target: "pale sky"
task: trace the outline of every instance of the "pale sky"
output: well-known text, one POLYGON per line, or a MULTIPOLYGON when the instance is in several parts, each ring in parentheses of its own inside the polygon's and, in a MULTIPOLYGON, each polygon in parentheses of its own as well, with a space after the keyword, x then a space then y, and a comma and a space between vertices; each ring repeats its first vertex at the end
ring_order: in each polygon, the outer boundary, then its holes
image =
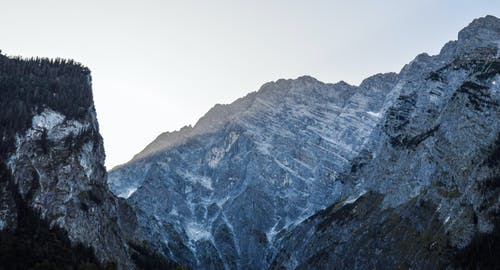
POLYGON ((457 32, 475 18, 487 15, 500 16, 500 0, 490 0, 338 1, 245 1, 241 0, 219 1, 88 0, 84 1, 62 0, 0 0, 0 48, 4 54, 13 55, 71 58, 89 67, 92 72, 95 104, 107 155, 106 164, 108 169, 129 160, 162 132, 176 130, 185 125, 193 124, 216 103, 229 103, 247 93, 258 90, 263 83, 281 78, 295 78, 302 75, 310 75, 324 82, 336 82, 341 80, 358 85, 365 77, 382 72, 397 71, 419 53, 437 54, 444 43, 456 38, 457 32))

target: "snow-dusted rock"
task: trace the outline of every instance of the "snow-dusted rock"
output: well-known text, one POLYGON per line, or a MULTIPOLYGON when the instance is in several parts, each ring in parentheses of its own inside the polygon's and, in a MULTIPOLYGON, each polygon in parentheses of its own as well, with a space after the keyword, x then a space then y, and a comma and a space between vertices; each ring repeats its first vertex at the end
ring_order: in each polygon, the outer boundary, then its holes
POLYGON ((233 268, 264 267, 267 250, 276 233, 300 222, 317 211, 336 201, 349 188, 338 178, 338 174, 363 147, 373 128, 382 118, 372 114, 382 112, 386 96, 396 84, 397 74, 382 74, 366 80, 358 88, 345 83, 325 84, 307 76, 292 80, 282 80, 264 85, 259 91, 239 100, 234 104, 216 106, 191 129, 191 135, 182 137, 183 143, 164 146, 163 150, 136 160, 111 172, 109 179, 110 188, 119 196, 130 196, 128 200, 136 209, 147 240, 157 240, 158 246, 164 245, 169 254, 178 261, 194 267, 211 266, 233 268))
POLYGON ((344 83, 326 84, 308 76, 264 84, 261 89, 229 105, 216 105, 193 127, 162 135, 129 163, 110 172, 109 185, 114 194, 125 197, 137 214, 143 238, 154 243, 157 249, 177 261, 195 268, 215 269, 310 268, 394 268, 398 267, 435 268, 452 263, 451 253, 468 245, 477 232, 492 232, 494 226, 492 216, 498 209, 498 188, 489 191, 486 187, 499 169, 485 165, 500 130, 498 79, 500 28, 499 19, 490 16, 476 20, 459 33, 459 39, 446 44, 439 56, 419 55, 398 73, 379 74, 364 80, 358 87, 344 83))
POLYGON ((370 191, 347 206, 353 199, 347 198, 318 213, 293 229, 281 235, 274 245, 277 251, 270 268, 286 269, 323 268, 327 266, 341 266, 346 269, 389 268, 409 267, 414 269, 473 268, 492 267, 486 246, 496 246, 499 242, 482 243, 477 242, 475 247, 467 249, 473 239, 480 239, 481 235, 499 231, 498 220, 500 209, 498 178, 500 171, 498 152, 500 148, 500 97, 497 84, 500 74, 499 44, 500 38, 500 20, 491 16, 476 20, 459 33, 459 39, 449 44, 436 56, 419 56, 400 72, 400 95, 385 113, 384 119, 373 131, 366 150, 369 154, 360 156, 352 162, 352 170, 343 173, 344 180, 355 187, 355 192, 370 191), (475 256, 482 256, 468 265, 475 256))
POLYGON ((17 135, 15 151, 9 159, 8 164, 15 183, 18 187, 20 195, 45 218, 51 221, 51 226, 58 226, 66 230, 72 242, 80 242, 93 247, 98 258, 102 260, 116 262, 120 269, 129 269, 134 267, 126 249, 125 237, 119 233, 117 201, 107 188, 106 183, 106 172, 104 166, 104 151, 102 141, 97 129, 97 121, 93 107, 88 109, 88 113, 85 119, 77 120, 69 120, 63 115, 50 109, 46 109, 33 117, 32 126, 22 134, 17 135))

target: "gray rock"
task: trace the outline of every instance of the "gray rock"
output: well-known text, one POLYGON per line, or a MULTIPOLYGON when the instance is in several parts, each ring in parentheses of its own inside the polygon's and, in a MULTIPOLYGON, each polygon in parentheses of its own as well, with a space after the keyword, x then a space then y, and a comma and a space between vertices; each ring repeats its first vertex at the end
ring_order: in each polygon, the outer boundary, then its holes
MULTIPOLYGON (((100 138, 94 107, 89 107, 85 118, 79 121, 66 119, 65 116, 48 108, 33 117, 32 126, 22 134, 17 134, 15 151, 8 160, 8 165, 15 183, 23 200, 40 213, 42 217, 50 221, 51 226, 57 226, 67 231, 70 239, 73 243, 80 242, 87 246, 93 247, 98 258, 105 262, 116 262, 119 269, 134 269, 135 265, 131 261, 126 242, 127 237, 122 233, 118 218, 120 211, 118 200, 108 189, 106 183, 107 175, 104 166, 104 151, 101 136, 100 138), (41 140, 45 140, 48 147, 44 148, 41 144, 41 140)), ((2 193, 0 215, 1 224, 8 224, 7 228, 16 229, 11 218, 7 218, 9 209, 14 214, 16 207, 11 198, 12 194, 4 190, 2 193)), ((126 224, 126 215, 122 215, 121 223, 126 224)))
POLYGON ((114 193, 127 199, 138 218, 140 238, 150 241, 161 252, 180 263, 197 269, 328 268, 364 269, 405 267, 426 269, 451 266, 453 252, 467 246, 476 234, 491 232, 499 204, 499 188, 490 182, 499 172, 496 166, 488 166, 487 161, 500 130, 499 62, 500 20, 492 16, 475 20, 459 34, 459 39, 446 44, 438 56, 419 55, 398 73, 379 74, 366 79, 358 87, 344 83, 326 84, 307 76, 291 80, 280 80, 263 85, 260 90, 229 105, 217 105, 195 125, 178 132, 161 135, 132 161, 111 171, 108 184, 114 193))

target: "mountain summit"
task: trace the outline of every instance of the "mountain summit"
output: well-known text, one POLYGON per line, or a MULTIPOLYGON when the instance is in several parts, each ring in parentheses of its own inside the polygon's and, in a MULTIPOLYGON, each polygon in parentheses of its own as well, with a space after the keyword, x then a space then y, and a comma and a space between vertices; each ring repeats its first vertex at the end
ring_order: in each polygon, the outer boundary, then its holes
POLYGON ((419 55, 398 73, 379 74, 366 79, 357 87, 345 83, 325 84, 309 76, 267 83, 257 91, 228 105, 216 105, 192 127, 161 135, 130 162, 110 172, 108 184, 114 193, 127 199, 138 218, 140 238, 151 242, 158 251, 178 262, 198 269, 329 268, 365 269, 370 268, 407 268, 430 269, 452 267, 490 267, 498 250, 499 202, 500 82, 500 20, 492 15, 474 21, 460 32, 457 40, 447 43, 437 56, 419 55), (485 249, 488 234, 493 235, 493 254, 485 249))

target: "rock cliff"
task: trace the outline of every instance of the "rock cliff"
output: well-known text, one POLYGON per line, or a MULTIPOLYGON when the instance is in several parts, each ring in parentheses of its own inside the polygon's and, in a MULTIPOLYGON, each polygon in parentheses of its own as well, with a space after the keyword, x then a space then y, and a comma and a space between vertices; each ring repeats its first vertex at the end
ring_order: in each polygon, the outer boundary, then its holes
POLYGON ((500 20, 492 15, 475 20, 458 34, 458 40, 447 43, 437 56, 419 55, 398 73, 379 74, 366 79, 357 87, 345 83, 325 84, 309 76, 267 83, 259 90, 231 104, 214 106, 196 125, 174 133, 163 134, 130 162, 110 172, 109 185, 114 193, 127 199, 138 218, 140 237, 154 243, 156 249, 178 262, 197 268, 213 269, 314 268, 408 268, 431 269, 449 266, 453 268, 477 266, 487 267, 491 260, 478 260, 474 250, 488 234, 498 237, 499 177, 500 88, 499 66, 500 20))
MULTIPOLYGON (((104 165, 105 156, 92 98, 90 73, 88 69, 74 62, 61 60, 9 58, 0 54, 0 86, 1 90, 0 111, 1 137, 0 162, 1 166, 0 197, 0 230, 19 235, 18 221, 26 219, 26 207, 36 215, 38 219, 47 221, 50 228, 64 231, 72 245, 80 243, 93 249, 98 260, 104 263, 114 263, 120 269, 134 269, 121 227, 118 216, 118 212, 123 211, 127 206, 109 191, 106 183, 107 175, 104 165)), ((38 236, 32 236, 35 242, 38 236)))

